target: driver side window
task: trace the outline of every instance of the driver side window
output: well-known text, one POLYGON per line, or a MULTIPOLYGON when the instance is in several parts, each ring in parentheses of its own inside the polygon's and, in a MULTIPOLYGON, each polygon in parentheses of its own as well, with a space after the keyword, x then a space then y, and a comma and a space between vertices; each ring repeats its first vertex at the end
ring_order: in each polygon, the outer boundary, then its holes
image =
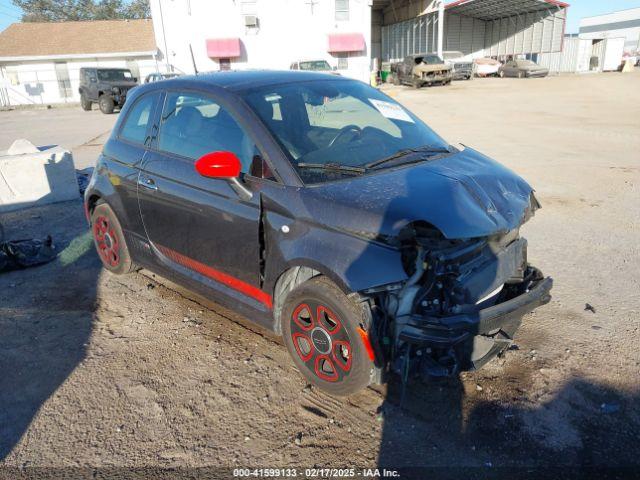
POLYGON ((186 93, 174 92, 167 94, 162 114, 160 130, 158 138, 158 148, 163 151, 171 153, 195 160, 199 159, 204 154, 217 151, 229 151, 234 153, 241 161, 243 173, 250 173, 254 156, 259 156, 258 150, 251 138, 235 120, 227 110, 207 96, 196 93, 186 93))

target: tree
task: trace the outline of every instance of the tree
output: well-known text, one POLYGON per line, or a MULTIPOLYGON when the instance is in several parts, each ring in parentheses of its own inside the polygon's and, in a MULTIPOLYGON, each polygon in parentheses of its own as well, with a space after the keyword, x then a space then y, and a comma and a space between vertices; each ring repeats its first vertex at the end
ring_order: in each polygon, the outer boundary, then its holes
POLYGON ((21 0, 12 0, 14 4, 23 11, 22 22, 45 22, 91 20, 122 19, 133 19, 150 18, 149 0, 21 0))

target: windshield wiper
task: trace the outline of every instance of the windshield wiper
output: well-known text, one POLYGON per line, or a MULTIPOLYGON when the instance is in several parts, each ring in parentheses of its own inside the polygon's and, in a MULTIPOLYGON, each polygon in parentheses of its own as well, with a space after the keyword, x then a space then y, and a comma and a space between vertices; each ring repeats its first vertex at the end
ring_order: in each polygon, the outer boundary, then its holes
POLYGON ((390 156, 370 163, 365 165, 365 168, 368 169, 374 168, 386 163, 411 154, 414 153, 431 153, 435 154, 442 153, 452 153, 449 148, 440 147, 436 147, 428 145, 424 146, 410 149, 405 149, 401 150, 390 156))
POLYGON ((296 167, 302 168, 340 171, 352 173, 357 173, 361 174, 366 172, 366 168, 362 167, 350 166, 333 163, 322 164, 308 163, 298 163, 296 167))

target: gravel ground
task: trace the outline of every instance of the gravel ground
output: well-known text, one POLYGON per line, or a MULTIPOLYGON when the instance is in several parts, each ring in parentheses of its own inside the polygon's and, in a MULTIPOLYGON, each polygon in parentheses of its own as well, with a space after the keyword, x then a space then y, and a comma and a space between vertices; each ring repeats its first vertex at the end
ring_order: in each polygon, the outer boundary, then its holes
MULTIPOLYGON (((368 390, 347 399, 335 399, 307 385, 291 363, 282 342, 242 318, 146 272, 119 277, 104 273, 92 248, 79 201, 16 212, 1 218, 12 238, 52 233, 61 251, 58 261, 42 267, 0 275, 0 466, 161 467, 240 466, 251 467, 349 467, 475 467, 479 472, 548 467, 640 467, 640 289, 638 269, 640 230, 640 117, 636 110, 639 73, 557 77, 537 80, 482 79, 416 91, 397 87, 385 89, 452 142, 462 142, 489 155, 523 175, 535 187, 543 207, 524 229, 531 262, 556 279, 552 302, 526 317, 514 348, 479 372, 463 374, 459 379, 429 384, 411 383, 401 408, 398 384, 368 390)), ((103 133, 103 118, 93 112, 82 118, 95 121, 80 144, 103 133)), ((19 123, 22 112, 0 113, 0 124, 19 123)), ((55 118, 72 110, 46 111, 55 118)))

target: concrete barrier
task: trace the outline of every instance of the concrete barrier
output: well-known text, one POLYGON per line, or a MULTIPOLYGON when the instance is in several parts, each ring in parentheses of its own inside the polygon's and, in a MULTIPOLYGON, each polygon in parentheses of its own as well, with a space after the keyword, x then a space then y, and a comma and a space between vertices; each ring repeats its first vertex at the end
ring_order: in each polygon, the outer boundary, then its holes
POLYGON ((73 159, 70 151, 58 146, 36 147, 26 140, 22 139, 16 141, 7 151, 0 151, 0 213, 6 212, 37 205, 66 201, 79 198, 79 194, 73 159))

